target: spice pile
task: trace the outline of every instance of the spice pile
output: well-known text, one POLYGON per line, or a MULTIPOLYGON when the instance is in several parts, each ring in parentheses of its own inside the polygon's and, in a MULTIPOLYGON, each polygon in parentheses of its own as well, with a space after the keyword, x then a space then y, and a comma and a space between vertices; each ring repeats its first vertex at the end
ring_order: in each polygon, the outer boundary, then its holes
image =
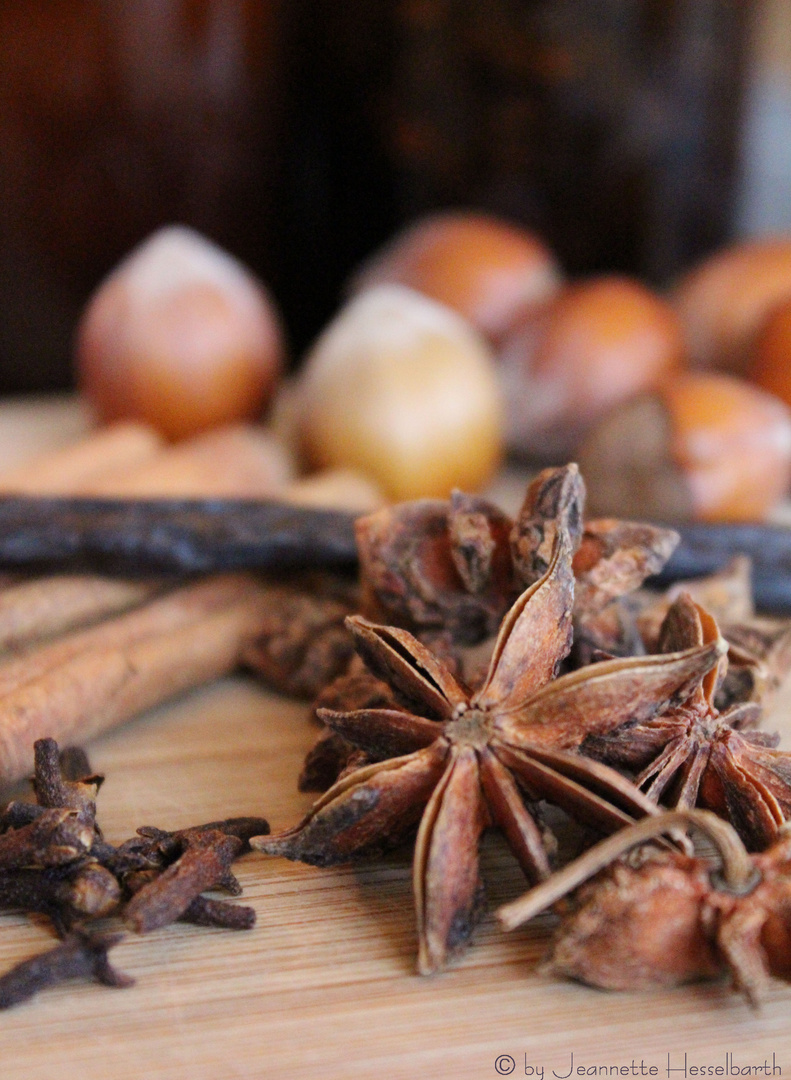
POLYGON ((255 924, 255 910, 202 896, 206 890, 221 889, 237 897, 242 889, 231 870, 232 861, 249 849, 249 838, 268 832, 268 823, 262 818, 235 818, 171 832, 147 826, 116 848, 105 841, 96 821, 96 796, 104 777, 92 774, 85 753, 75 748, 60 754, 54 739, 36 741, 33 785, 36 803, 11 801, 0 815, 0 908, 46 914, 62 942, 55 949, 20 965, 0 978, 0 1010, 22 1001, 45 987, 73 977, 92 977, 106 985, 127 986, 133 981, 111 969, 106 952, 122 939, 122 935, 93 932, 91 922, 117 915, 130 930, 144 934, 179 920, 200 925, 242 930, 255 924))
MULTIPOLYGON (((83 758, 59 760, 52 738, 36 741, 35 804, 11 803, 0 817, 0 905, 48 914, 65 942, 48 956, 22 966, 0 983, 0 1000, 10 1004, 50 980, 82 973, 119 986, 106 955, 116 938, 92 932, 91 921, 111 914, 139 933, 182 919, 231 929, 252 926, 253 912, 202 896, 208 888, 238 889, 229 866, 247 848, 323 866, 374 856, 415 837, 413 880, 421 973, 438 972, 465 948, 484 906, 477 847, 484 830, 498 827, 535 891, 501 916, 512 927, 639 843, 639 851, 576 894, 554 950, 556 969, 597 985, 614 985, 607 962, 615 933, 626 951, 618 985, 637 987, 729 972, 753 1000, 759 998, 766 971, 786 977, 791 866, 782 829, 791 812, 791 755, 757 725, 791 664, 791 622, 757 618, 752 607, 748 565, 739 558, 719 574, 659 593, 643 586, 666 563, 678 538, 672 529, 614 519, 585 520, 585 486, 575 465, 543 470, 531 484, 516 520, 483 498, 456 493, 450 500, 421 500, 385 508, 358 520, 359 583, 326 574, 268 585, 249 575, 224 575, 157 593, 162 584, 143 585, 142 605, 28 652, 0 670, 11 698, 34 686, 18 739, 3 754, 10 775, 20 768, 26 739, 48 722, 55 734, 98 730, 189 684, 217 655, 217 641, 195 627, 232 624, 220 670, 243 661, 281 692, 315 699, 314 713, 322 728, 300 776, 300 788, 323 792, 301 824, 272 836, 264 819, 235 819, 172 833, 146 828, 116 849, 104 842, 94 820, 97 783, 83 758), (557 844, 548 825, 548 803, 575 820, 580 848, 609 833, 615 835, 583 856, 583 868, 555 871, 557 844), (685 830, 714 813, 714 843, 726 851, 724 878, 695 852, 685 830), (682 959, 668 966, 664 952, 671 947, 682 959), (672 939, 684 928, 684 948, 672 939)), ((123 606, 128 598, 97 590, 105 606, 123 606)))
MULTIPOLYGON (((423 500, 382 510, 358 522, 364 614, 345 619, 358 657, 318 695, 316 714, 325 727, 302 772, 302 788, 328 788, 301 824, 285 832, 251 841, 258 850, 320 865, 349 861, 399 844, 417 828, 413 876, 422 973, 439 970, 465 946, 481 909, 477 847, 484 828, 499 826, 530 881, 550 880, 553 843, 541 815, 544 802, 559 806, 589 830, 612 832, 660 809, 704 807, 729 820, 753 851, 772 845, 791 808, 791 753, 776 749, 777 737, 754 729, 791 661, 791 626, 753 617, 745 565, 740 559, 722 574, 661 595, 640 589, 646 577, 660 569, 675 545, 672 530, 616 520, 584 521, 584 485, 574 465, 545 471, 533 482, 515 523, 484 499, 423 500), (488 668, 465 670, 465 650, 500 626, 488 668)), ((294 674, 312 666, 311 686, 338 670, 338 612, 329 610, 322 630, 321 605, 315 602, 301 624, 271 625, 256 644, 264 668, 282 689, 295 689, 294 674), (334 647, 321 650, 322 632, 334 647)))

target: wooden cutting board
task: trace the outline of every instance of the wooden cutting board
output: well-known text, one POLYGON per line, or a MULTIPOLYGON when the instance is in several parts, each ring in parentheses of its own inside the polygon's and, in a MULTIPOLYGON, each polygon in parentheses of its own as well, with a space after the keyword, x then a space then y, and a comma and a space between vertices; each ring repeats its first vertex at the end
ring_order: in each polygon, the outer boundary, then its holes
MULTIPOLYGON (((489 916, 465 958, 448 973, 427 979, 416 976, 409 853, 353 869, 319 870, 252 853, 235 867, 259 922, 254 931, 238 933, 177 925, 141 938, 130 936, 112 953, 115 965, 138 980, 133 988, 119 991, 82 983, 59 988, 0 1015, 0 1079, 75 1080, 93 1076, 135 1080, 284 1077, 304 1080, 525 1077, 553 1080, 581 1067, 590 1075, 652 1075, 669 1080, 684 1080, 692 1066, 712 1069, 701 1075, 737 1075, 735 1068, 776 1064, 775 1076, 791 1077, 791 988, 778 983, 759 1013, 721 984, 707 983, 670 991, 636 994, 606 993, 547 977, 537 969, 551 929, 547 918, 507 936, 489 916)), ((99 819, 109 841, 119 842, 144 823, 172 829, 226 816, 264 813, 276 830, 296 822, 311 801, 294 789, 302 758, 316 735, 304 705, 275 696, 242 676, 223 680, 137 719, 89 746, 93 766, 107 777, 99 802, 99 819)), ((0 914, 0 971, 52 945, 45 920, 0 914)), ((524 881, 497 836, 484 843, 483 870, 492 907, 524 891, 524 881)), ((0 407, 0 456, 19 434, 17 406, 0 407)), ((774 721, 791 747, 791 686, 776 706, 774 721)), ((75 433, 64 420, 64 439, 75 433)))

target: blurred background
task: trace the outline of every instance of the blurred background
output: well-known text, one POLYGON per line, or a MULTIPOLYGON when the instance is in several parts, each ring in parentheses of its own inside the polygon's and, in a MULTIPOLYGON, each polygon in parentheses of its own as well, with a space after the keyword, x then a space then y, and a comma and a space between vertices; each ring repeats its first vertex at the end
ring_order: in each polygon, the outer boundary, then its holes
POLYGON ((791 228, 791 0, 391 0, 0 0, 0 393, 68 387, 75 322, 93 287, 130 248, 162 223, 190 223, 249 264, 270 286, 285 315, 292 356, 296 358, 335 309, 348 271, 407 220, 434 207, 469 206, 496 212, 538 231, 573 275, 606 269, 637 273, 652 285, 668 285, 682 269, 731 238, 791 228))

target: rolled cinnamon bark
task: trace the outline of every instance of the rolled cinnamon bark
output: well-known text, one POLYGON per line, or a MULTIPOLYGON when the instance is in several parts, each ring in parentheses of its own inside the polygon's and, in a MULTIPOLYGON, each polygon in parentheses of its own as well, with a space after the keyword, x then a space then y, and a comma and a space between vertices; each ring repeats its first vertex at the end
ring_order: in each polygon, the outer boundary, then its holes
POLYGON ((59 640, 0 668, 0 782, 10 782, 27 775, 36 739, 49 736, 62 743, 81 742, 185 690, 233 671, 248 640, 253 636, 271 600, 267 587, 248 574, 221 575, 182 587, 134 611, 59 640))
POLYGON ((263 428, 250 425, 229 425, 169 447, 136 466, 107 470, 74 490, 74 494, 131 498, 213 498, 218 497, 259 498, 279 493, 294 475, 294 463, 283 445, 263 428))
POLYGON ((94 575, 63 574, 47 576, 11 584, 0 590, 0 652, 18 650, 130 609, 150 598, 163 588, 160 581, 133 581, 94 575))
POLYGON ((92 486, 104 474, 117 474, 136 469, 159 455, 164 444, 162 439, 152 428, 134 422, 120 422, 93 432, 67 447, 41 454, 13 469, 0 473, 0 493, 39 495, 63 495, 92 490, 92 486))

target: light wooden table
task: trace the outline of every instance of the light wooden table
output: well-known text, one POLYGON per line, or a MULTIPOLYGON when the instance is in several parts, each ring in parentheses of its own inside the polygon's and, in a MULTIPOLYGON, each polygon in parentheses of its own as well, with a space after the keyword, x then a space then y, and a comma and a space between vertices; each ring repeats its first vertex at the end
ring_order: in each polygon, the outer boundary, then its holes
MULTIPOLYGON (((258 912, 257 928, 246 934, 176 925, 142 938, 130 936, 113 952, 114 964, 138 980, 128 991, 78 983, 47 992, 34 1001, 0 1015, 0 1080, 75 1080, 90 1077, 137 1080, 282 1077, 327 1080, 338 1078, 494 1078, 500 1055, 513 1057, 515 1077, 568 1076, 572 1053, 575 1066, 642 1066, 665 1080, 684 1080, 683 1065, 723 1067, 732 1052, 732 1067, 776 1062, 785 1077, 791 1076, 791 988, 777 983, 761 1012, 754 1012, 723 984, 700 984, 665 993, 606 993, 549 978, 536 971, 550 930, 546 918, 510 936, 500 932, 491 916, 484 921, 466 958, 447 974, 427 979, 415 975, 415 937, 408 853, 355 869, 319 870, 252 853, 236 864, 247 902, 258 912)), ((302 758, 316 735, 305 706, 270 694, 249 679, 238 676, 204 688, 97 740, 89 747, 93 765, 108 777, 100 795, 99 818, 109 841, 121 841, 144 822, 171 829, 225 816, 263 813, 277 829, 295 822, 311 802, 294 789, 302 758)), ((0 914, 0 970, 53 944, 45 921, 0 914)), ((493 906, 523 891, 522 878, 497 836, 484 843, 483 868, 493 906)), ((791 746, 791 687, 776 706, 776 722, 791 746)), ((3 445, 4 413, 0 408, 0 449, 3 445)))

